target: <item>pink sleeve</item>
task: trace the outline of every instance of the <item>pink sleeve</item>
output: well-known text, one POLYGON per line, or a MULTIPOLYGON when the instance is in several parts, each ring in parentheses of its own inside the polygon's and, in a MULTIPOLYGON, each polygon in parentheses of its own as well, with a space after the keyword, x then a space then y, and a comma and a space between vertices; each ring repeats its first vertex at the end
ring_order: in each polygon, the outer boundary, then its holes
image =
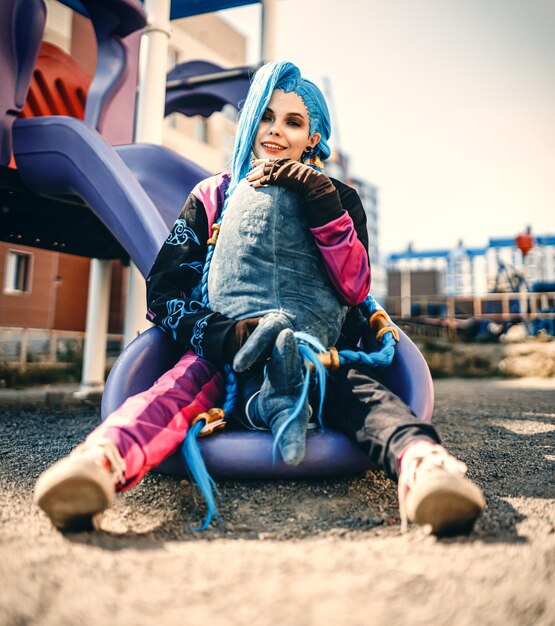
POLYGON ((369 293, 371 281, 371 271, 367 252, 364 246, 357 237, 353 222, 347 211, 343 211, 342 215, 338 218, 321 226, 310 229, 323 258, 325 269, 335 289, 346 304, 353 306, 363 301, 369 293))
POLYGON ((218 212, 223 205, 225 197, 225 192, 229 183, 230 176, 228 172, 222 172, 222 173, 212 176, 199 182, 193 189, 191 193, 203 204, 208 218, 208 230, 210 234, 211 225, 215 222, 218 212))

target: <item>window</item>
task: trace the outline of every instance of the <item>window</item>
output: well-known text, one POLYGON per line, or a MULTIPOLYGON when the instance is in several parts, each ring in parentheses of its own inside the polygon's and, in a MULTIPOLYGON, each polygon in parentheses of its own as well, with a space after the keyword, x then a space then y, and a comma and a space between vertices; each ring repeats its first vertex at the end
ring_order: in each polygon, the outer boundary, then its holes
POLYGON ((10 250, 7 254, 6 259, 5 288, 4 289, 5 293, 23 293, 31 291, 31 284, 32 254, 23 252, 10 250))

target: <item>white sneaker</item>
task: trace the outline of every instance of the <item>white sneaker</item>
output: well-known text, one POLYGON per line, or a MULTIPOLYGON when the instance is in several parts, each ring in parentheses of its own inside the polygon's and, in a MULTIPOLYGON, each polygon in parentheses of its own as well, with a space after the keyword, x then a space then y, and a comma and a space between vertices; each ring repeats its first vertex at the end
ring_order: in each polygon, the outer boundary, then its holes
POLYGON ((481 489, 465 476, 467 469, 466 465, 449 454, 442 446, 430 444, 426 442, 417 442, 409 447, 403 455, 398 486, 398 492, 402 532, 407 531, 408 522, 431 526, 432 534, 445 536, 470 533, 475 521, 485 507, 485 500, 481 489))
POLYGON ((48 516, 55 528, 72 530, 98 528, 103 511, 113 504, 115 496, 116 485, 125 482, 125 463, 114 443, 108 440, 93 444, 81 444, 68 456, 61 459, 40 475, 35 486, 34 501, 48 516))

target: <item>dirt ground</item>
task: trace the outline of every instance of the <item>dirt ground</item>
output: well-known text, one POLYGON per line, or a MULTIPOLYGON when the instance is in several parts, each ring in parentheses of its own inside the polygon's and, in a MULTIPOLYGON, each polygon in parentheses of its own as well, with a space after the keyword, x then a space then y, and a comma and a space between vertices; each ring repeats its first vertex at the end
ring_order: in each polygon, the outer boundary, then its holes
POLYGON ((448 448, 469 464, 469 475, 483 487, 489 506, 469 537, 438 541, 419 527, 401 535, 395 487, 379 473, 333 480, 288 482, 220 482, 221 512, 228 526, 197 534, 189 529, 202 518, 202 506, 189 484, 179 478, 151 474, 134 490, 119 496, 103 522, 103 532, 60 534, 32 504, 32 488, 37 475, 57 458, 71 450, 98 421, 98 409, 46 410, 2 410, 0 421, 0 624, 14 626, 117 625, 277 625, 281 626, 430 625, 555 625, 555 379, 540 381, 442 380, 437 383, 435 422, 448 448))

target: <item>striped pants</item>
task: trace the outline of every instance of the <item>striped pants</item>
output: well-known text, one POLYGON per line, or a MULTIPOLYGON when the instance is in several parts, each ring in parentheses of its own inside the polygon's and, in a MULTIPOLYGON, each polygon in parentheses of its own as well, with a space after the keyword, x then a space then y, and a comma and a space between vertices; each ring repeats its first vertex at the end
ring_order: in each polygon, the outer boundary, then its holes
POLYGON ((109 439, 116 445, 126 464, 125 483, 119 490, 127 489, 138 483, 148 471, 155 467, 176 450, 183 441, 191 422, 198 414, 216 406, 223 399, 224 381, 222 375, 212 364, 196 355, 189 349, 173 368, 165 373, 147 390, 129 398, 85 439, 88 445, 103 439, 109 439))

